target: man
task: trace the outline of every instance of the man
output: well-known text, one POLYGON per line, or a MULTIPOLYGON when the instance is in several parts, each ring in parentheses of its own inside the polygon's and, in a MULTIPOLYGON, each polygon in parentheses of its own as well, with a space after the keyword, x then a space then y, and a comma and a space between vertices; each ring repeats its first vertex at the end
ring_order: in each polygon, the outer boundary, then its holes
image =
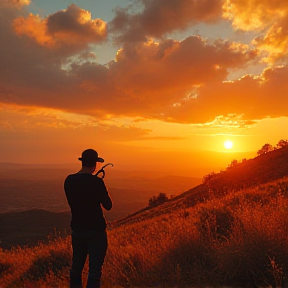
POLYGON ((112 207, 112 202, 105 185, 103 179, 92 174, 95 172, 97 162, 104 162, 104 159, 98 157, 98 153, 92 149, 87 149, 82 153, 82 157, 78 159, 82 162, 82 168, 78 173, 69 175, 66 179, 64 185, 65 194, 71 210, 72 218, 71 222, 72 236, 72 247, 73 251, 72 264, 70 272, 70 288, 82 288, 82 271, 88 254, 89 256, 89 271, 87 284, 86 288, 96 288, 100 287, 100 281, 102 268, 106 254, 108 244, 107 243, 106 222, 103 214, 102 207, 109 211, 112 207))

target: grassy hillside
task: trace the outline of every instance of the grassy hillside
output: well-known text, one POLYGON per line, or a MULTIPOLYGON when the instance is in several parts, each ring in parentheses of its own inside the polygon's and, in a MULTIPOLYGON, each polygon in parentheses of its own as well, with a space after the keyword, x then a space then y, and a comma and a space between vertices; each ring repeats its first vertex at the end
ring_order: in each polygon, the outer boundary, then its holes
MULTIPOLYGON (((281 287, 288 276, 288 171, 284 163, 287 158, 287 149, 273 151, 268 157, 264 155, 256 158, 245 167, 246 171, 256 171, 260 164, 271 169, 262 178, 260 173, 257 181, 253 184, 253 173, 248 172, 251 178, 245 180, 246 186, 238 187, 235 183, 247 175, 235 174, 235 181, 228 175, 234 168, 219 174, 223 182, 226 175, 232 188, 211 194, 208 186, 203 184, 157 207, 147 209, 117 223, 108 231, 109 248, 103 271, 104 287, 137 287, 142 286, 151 287, 178 286, 201 287, 207 286, 218 287, 281 287)), ((70 238, 57 238, 46 245, 42 244, 33 248, 19 248, 8 251, 0 251, 0 284, 5 287, 68 287, 68 272, 71 256, 70 238)), ((87 265, 83 274, 87 275, 87 265)))
POLYGON ((209 189, 216 193, 219 192, 226 192, 232 190, 237 190, 253 186, 264 183, 281 178, 288 175, 288 146, 285 147, 280 149, 275 150, 252 159, 237 164, 231 168, 228 167, 224 173, 219 173, 214 176, 209 182, 209 189))
POLYGON ((116 221, 113 222, 114 226, 137 222, 143 220, 152 218, 160 214, 166 214, 172 212, 179 207, 190 207, 195 205, 198 203, 207 201, 211 198, 220 197, 228 193, 234 192, 269 182, 283 177, 288 176, 288 146, 281 149, 278 149, 252 159, 239 163, 232 168, 228 168, 228 165, 226 171, 215 174, 207 183, 199 185, 169 200, 165 203, 161 205, 161 210, 157 207, 147 207, 143 209, 116 221))

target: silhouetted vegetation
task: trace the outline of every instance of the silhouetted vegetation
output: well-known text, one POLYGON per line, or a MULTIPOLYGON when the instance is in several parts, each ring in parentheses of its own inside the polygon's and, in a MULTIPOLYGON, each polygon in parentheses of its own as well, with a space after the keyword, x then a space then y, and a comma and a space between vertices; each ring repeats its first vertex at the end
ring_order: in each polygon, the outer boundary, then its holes
POLYGON ((284 147, 288 146, 288 140, 281 139, 281 141, 280 139, 274 148, 271 144, 267 143, 264 145, 262 147, 257 153, 258 156, 265 154, 274 150, 283 148, 284 147))
POLYGON ((262 155, 272 151, 274 150, 274 147, 270 144, 268 143, 264 145, 263 146, 257 153, 258 155, 262 155))
POLYGON ((150 206, 155 206, 165 203, 168 199, 167 195, 165 194, 167 193, 159 193, 158 196, 154 196, 149 199, 148 204, 150 206))
POLYGON ((288 145, 288 140, 285 140, 283 139, 279 141, 276 146, 276 149, 279 149, 284 147, 288 145))

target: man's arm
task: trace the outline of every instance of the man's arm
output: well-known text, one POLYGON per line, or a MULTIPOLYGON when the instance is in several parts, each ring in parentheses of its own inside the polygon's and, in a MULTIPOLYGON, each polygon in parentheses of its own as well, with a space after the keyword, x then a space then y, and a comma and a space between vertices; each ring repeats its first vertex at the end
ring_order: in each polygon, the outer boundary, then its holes
POLYGON ((101 184, 100 183, 101 188, 99 192, 100 192, 100 201, 104 209, 108 211, 112 209, 113 203, 112 205, 112 201, 109 195, 106 187, 103 180, 101 179, 99 179, 101 184))

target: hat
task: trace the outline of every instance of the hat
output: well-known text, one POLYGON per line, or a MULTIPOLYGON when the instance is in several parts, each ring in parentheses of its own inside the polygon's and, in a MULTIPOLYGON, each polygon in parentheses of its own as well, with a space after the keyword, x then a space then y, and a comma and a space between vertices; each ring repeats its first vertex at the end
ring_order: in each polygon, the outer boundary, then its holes
POLYGON ((82 157, 78 158, 78 160, 79 160, 86 163, 91 163, 102 162, 103 164, 104 160, 105 159, 98 157, 98 153, 94 150, 92 149, 88 149, 82 152, 82 157))

